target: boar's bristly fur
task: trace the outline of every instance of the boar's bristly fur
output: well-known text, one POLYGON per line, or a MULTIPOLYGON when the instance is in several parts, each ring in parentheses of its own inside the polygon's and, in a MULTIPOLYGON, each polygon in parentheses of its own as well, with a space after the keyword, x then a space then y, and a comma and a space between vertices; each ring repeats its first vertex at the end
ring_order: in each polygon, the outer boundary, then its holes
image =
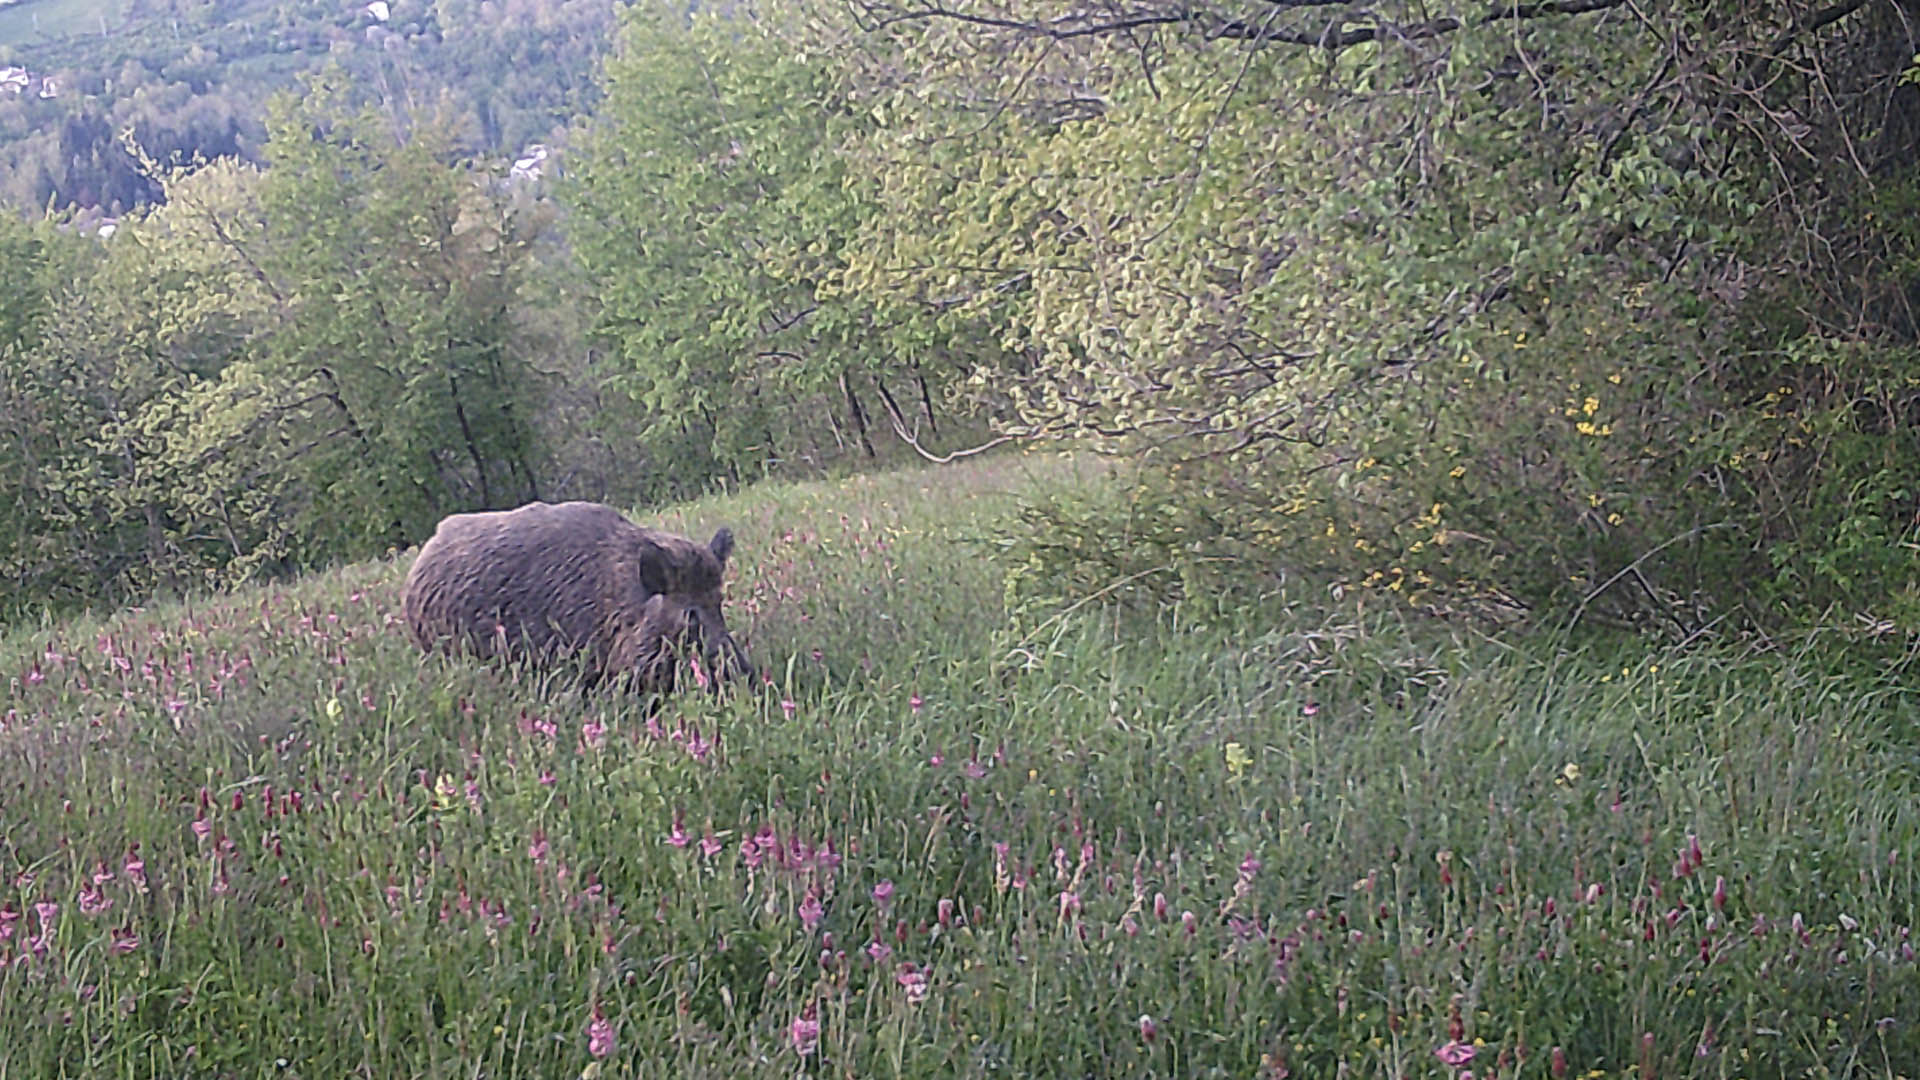
POLYGON ((643 690, 671 693, 690 664, 687 651, 698 655, 716 688, 723 678, 750 676, 751 668, 730 635, 722 614, 722 579, 734 538, 722 527, 707 544, 632 523, 611 507, 591 502, 531 503, 513 510, 454 514, 443 519, 417 555, 405 581, 403 611, 410 635, 422 650, 467 650, 480 656, 529 661, 538 666, 580 662, 586 686, 631 679, 643 690))

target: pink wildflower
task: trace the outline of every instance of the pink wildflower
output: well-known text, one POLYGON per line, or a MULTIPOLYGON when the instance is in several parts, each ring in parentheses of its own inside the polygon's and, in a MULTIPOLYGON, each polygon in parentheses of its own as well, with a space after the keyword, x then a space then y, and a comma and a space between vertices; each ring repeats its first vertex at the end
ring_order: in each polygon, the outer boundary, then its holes
POLYGON ((810 1003, 801 1014, 795 1017, 789 1027, 789 1037, 790 1043, 797 1054, 803 1057, 813 1054, 817 1049, 820 1032, 820 1025, 816 1017, 815 1006, 810 1003))
POLYGON ((605 1058, 615 1047, 615 1036, 613 1026, 604 1017, 597 1006, 587 1028, 589 1054, 596 1058, 605 1058))
POLYGON ((1457 1067, 1465 1064, 1475 1057, 1476 1049, 1473 1045, 1454 1039, 1437 1048, 1434 1053, 1444 1064, 1457 1067))
POLYGON ((927 973, 917 969, 914 964, 902 964, 902 970, 896 977, 896 981, 905 989, 907 1001, 911 1004, 917 1004, 925 1000, 929 990, 927 973))
POLYGON ((537 863, 544 862, 549 852, 549 844, 543 830, 534 830, 528 849, 528 857, 537 863))
POLYGON ((104 912, 112 906, 112 900, 106 897, 98 887, 91 886, 84 889, 78 894, 77 901, 79 907, 83 914, 94 915, 104 912))
POLYGON ((711 858, 720 852, 723 846, 717 837, 709 826, 700 843, 699 847, 703 857, 711 858))
POLYGON ((892 948, 877 938, 872 940, 865 950, 871 959, 876 963, 884 962, 892 953, 892 948))
POLYGON ((1151 1044, 1157 1039, 1157 1025, 1153 1017, 1147 1014, 1142 1014, 1138 1019, 1138 1025, 1141 1037, 1144 1042, 1151 1044))
POLYGON ((686 745, 689 754, 696 763, 704 763, 715 744, 704 739, 696 728, 691 732, 686 745))
POLYGON ((921 711, 923 703, 921 698, 916 694, 910 697, 909 702, 910 708, 913 713, 917 714, 921 711))
POLYGON ((138 948, 140 941, 130 925, 116 928, 112 931, 110 949, 113 953, 123 955, 131 952, 138 948))
POLYGON ((890 879, 879 882, 872 890, 872 898, 879 907, 884 908, 888 906, 894 890, 894 886, 890 879))
POLYGON ((799 906, 798 913, 806 930, 810 932, 814 930, 824 917, 824 909, 818 897, 810 890, 799 906))
POLYGON ((676 811, 673 821, 671 830, 666 841, 670 845, 681 848, 686 847, 691 840, 683 827, 683 812, 676 811))
POLYGON ((792 719, 795 714, 797 707, 796 703, 791 700, 783 699, 780 704, 782 710, 786 719, 792 719))

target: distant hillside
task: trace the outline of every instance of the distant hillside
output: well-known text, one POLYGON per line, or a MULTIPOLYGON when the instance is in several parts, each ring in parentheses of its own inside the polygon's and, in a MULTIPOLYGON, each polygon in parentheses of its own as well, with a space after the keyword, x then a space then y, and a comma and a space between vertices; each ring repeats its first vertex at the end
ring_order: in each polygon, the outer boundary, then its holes
POLYGON ((293 86, 296 75, 334 60, 359 81, 366 96, 402 117, 445 105, 462 121, 465 148, 518 156, 531 144, 555 142, 567 120, 593 104, 596 65, 611 38, 614 0, 21 0, 0 7, 0 203, 31 213, 50 205, 113 214, 159 196, 119 141, 127 130, 155 160, 232 155, 253 159, 264 138, 263 105, 270 93, 293 86))
POLYGON ((110 28, 119 27, 124 17, 124 5, 118 0, 0 0, 0 48, 46 41, 77 33, 99 33, 103 22, 110 28))

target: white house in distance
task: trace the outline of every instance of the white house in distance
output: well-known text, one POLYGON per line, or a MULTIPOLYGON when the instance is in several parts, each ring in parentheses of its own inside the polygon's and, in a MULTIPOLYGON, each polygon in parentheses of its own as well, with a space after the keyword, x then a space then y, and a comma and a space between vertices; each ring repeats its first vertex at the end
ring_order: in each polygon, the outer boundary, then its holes
POLYGON ((390 18, 390 7, 386 0, 371 0, 365 6, 364 11, 378 22, 387 22, 390 18))
POLYGON ((9 65, 0 68, 0 94, 23 95, 34 90, 37 82, 37 97, 49 99, 59 96, 60 89, 54 76, 36 76, 23 66, 9 65))
POLYGON ((543 173, 550 150, 543 144, 536 143, 528 146, 523 155, 512 164, 510 171, 510 179, 530 182, 539 180, 543 173))

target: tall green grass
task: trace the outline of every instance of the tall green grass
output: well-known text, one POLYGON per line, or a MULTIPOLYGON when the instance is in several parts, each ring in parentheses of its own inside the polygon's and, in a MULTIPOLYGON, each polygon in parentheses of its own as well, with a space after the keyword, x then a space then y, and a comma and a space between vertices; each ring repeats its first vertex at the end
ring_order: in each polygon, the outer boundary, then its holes
POLYGON ((1008 612, 994 553, 1022 493, 1106 485, 1102 472, 1064 458, 1006 456, 965 466, 751 490, 649 518, 698 536, 726 523, 739 535, 728 613, 771 682, 754 693, 676 698, 657 717, 523 673, 418 657, 395 624, 403 557, 271 587, 8 635, 0 670, 11 683, 0 736, 0 1076, 1457 1076, 1920 1076, 1920 994, 1914 950, 1919 716, 1908 672, 1859 670, 1824 652, 1646 651, 1628 642, 1495 642, 1335 601, 1303 584, 1225 612, 1090 604, 1045 619, 1008 612))

